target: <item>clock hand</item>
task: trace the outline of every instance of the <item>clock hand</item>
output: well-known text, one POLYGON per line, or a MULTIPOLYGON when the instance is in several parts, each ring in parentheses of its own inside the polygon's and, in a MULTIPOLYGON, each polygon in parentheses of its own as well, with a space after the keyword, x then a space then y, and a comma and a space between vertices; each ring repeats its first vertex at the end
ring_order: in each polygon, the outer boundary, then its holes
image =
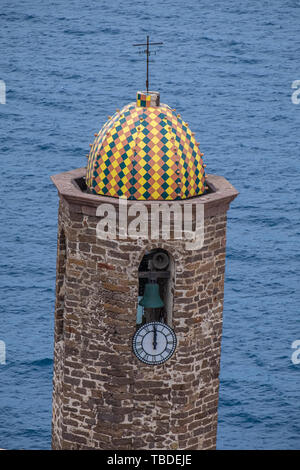
POLYGON ((156 350, 157 344, 157 334, 156 327, 154 324, 153 329, 154 334, 153 337, 153 346, 154 350, 156 350))

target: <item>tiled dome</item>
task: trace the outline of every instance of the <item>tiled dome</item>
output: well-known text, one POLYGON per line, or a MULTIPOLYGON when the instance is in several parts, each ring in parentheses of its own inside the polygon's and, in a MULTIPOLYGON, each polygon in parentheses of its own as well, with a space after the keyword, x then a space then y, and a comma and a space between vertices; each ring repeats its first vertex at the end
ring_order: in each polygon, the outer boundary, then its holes
POLYGON ((202 154, 191 130, 178 114, 167 105, 159 103, 159 94, 155 92, 138 92, 137 101, 126 105, 120 112, 119 110, 109 119, 96 136, 88 157, 86 180, 87 186, 92 193, 115 197, 125 196, 129 199, 142 200, 172 200, 185 199, 203 194, 205 190, 205 174, 203 166, 202 154))

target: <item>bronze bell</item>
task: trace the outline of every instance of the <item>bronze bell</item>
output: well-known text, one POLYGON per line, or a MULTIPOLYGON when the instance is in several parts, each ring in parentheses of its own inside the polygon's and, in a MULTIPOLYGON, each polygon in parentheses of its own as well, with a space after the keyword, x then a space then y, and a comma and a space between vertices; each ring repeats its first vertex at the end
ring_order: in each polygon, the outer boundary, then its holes
POLYGON ((145 308, 159 308, 164 306, 164 302, 162 300, 160 296, 159 290, 159 286, 157 283, 153 282, 151 283, 147 283, 145 286, 144 295, 142 299, 140 300, 139 305, 143 306, 145 308))

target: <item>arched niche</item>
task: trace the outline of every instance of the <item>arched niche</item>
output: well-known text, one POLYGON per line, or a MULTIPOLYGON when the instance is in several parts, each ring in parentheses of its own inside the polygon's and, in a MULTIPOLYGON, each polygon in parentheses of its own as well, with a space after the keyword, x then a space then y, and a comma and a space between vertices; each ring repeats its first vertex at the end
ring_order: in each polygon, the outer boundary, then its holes
POLYGON ((136 323, 138 327, 145 323, 152 321, 160 321, 167 324, 172 327, 173 319, 173 308, 175 265, 174 259, 170 253, 166 250, 161 248, 156 248, 149 251, 146 251, 140 263, 138 272, 139 280, 138 300, 137 319, 136 323), (159 303, 159 299, 163 302, 163 306, 153 308, 140 305, 146 297, 146 301, 156 300, 159 303), (146 284, 157 284, 158 287, 147 289, 146 284))
POLYGON ((60 341, 64 339, 64 320, 65 298, 65 277, 66 273, 67 251, 67 244, 65 235, 64 230, 61 230, 59 234, 58 241, 57 264, 57 270, 56 289, 57 293, 56 298, 57 305, 56 306, 56 311, 55 326, 57 341, 60 341))

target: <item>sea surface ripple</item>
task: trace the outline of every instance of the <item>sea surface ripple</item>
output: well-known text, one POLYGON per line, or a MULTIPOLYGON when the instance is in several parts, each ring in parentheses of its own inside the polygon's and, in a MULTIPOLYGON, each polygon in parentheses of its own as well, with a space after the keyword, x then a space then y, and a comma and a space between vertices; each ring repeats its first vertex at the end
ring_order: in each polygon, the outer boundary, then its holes
POLYGON ((291 343, 300 338, 299 313, 300 210, 299 143, 300 107, 291 103, 292 81, 300 79, 299 60, 300 38, 300 2, 296 0, 255 0, 251 2, 206 0, 164 1, 74 0, 66 1, 2 0, 0 15, 0 77, 7 85, 6 105, 0 105, 1 188, 0 265, 0 340, 5 341, 7 350, 7 365, 0 365, 0 447, 20 449, 49 449, 51 445, 51 412, 54 291, 55 281, 57 216, 58 197, 49 175, 84 166, 92 137, 114 110, 135 99, 136 90, 144 88, 145 61, 131 45, 144 40, 148 33, 153 40, 165 42, 150 65, 150 88, 161 92, 161 99, 183 115, 201 143, 208 172, 225 176, 240 192, 228 214, 227 255, 217 449, 300 449, 299 365, 293 365, 291 343))

